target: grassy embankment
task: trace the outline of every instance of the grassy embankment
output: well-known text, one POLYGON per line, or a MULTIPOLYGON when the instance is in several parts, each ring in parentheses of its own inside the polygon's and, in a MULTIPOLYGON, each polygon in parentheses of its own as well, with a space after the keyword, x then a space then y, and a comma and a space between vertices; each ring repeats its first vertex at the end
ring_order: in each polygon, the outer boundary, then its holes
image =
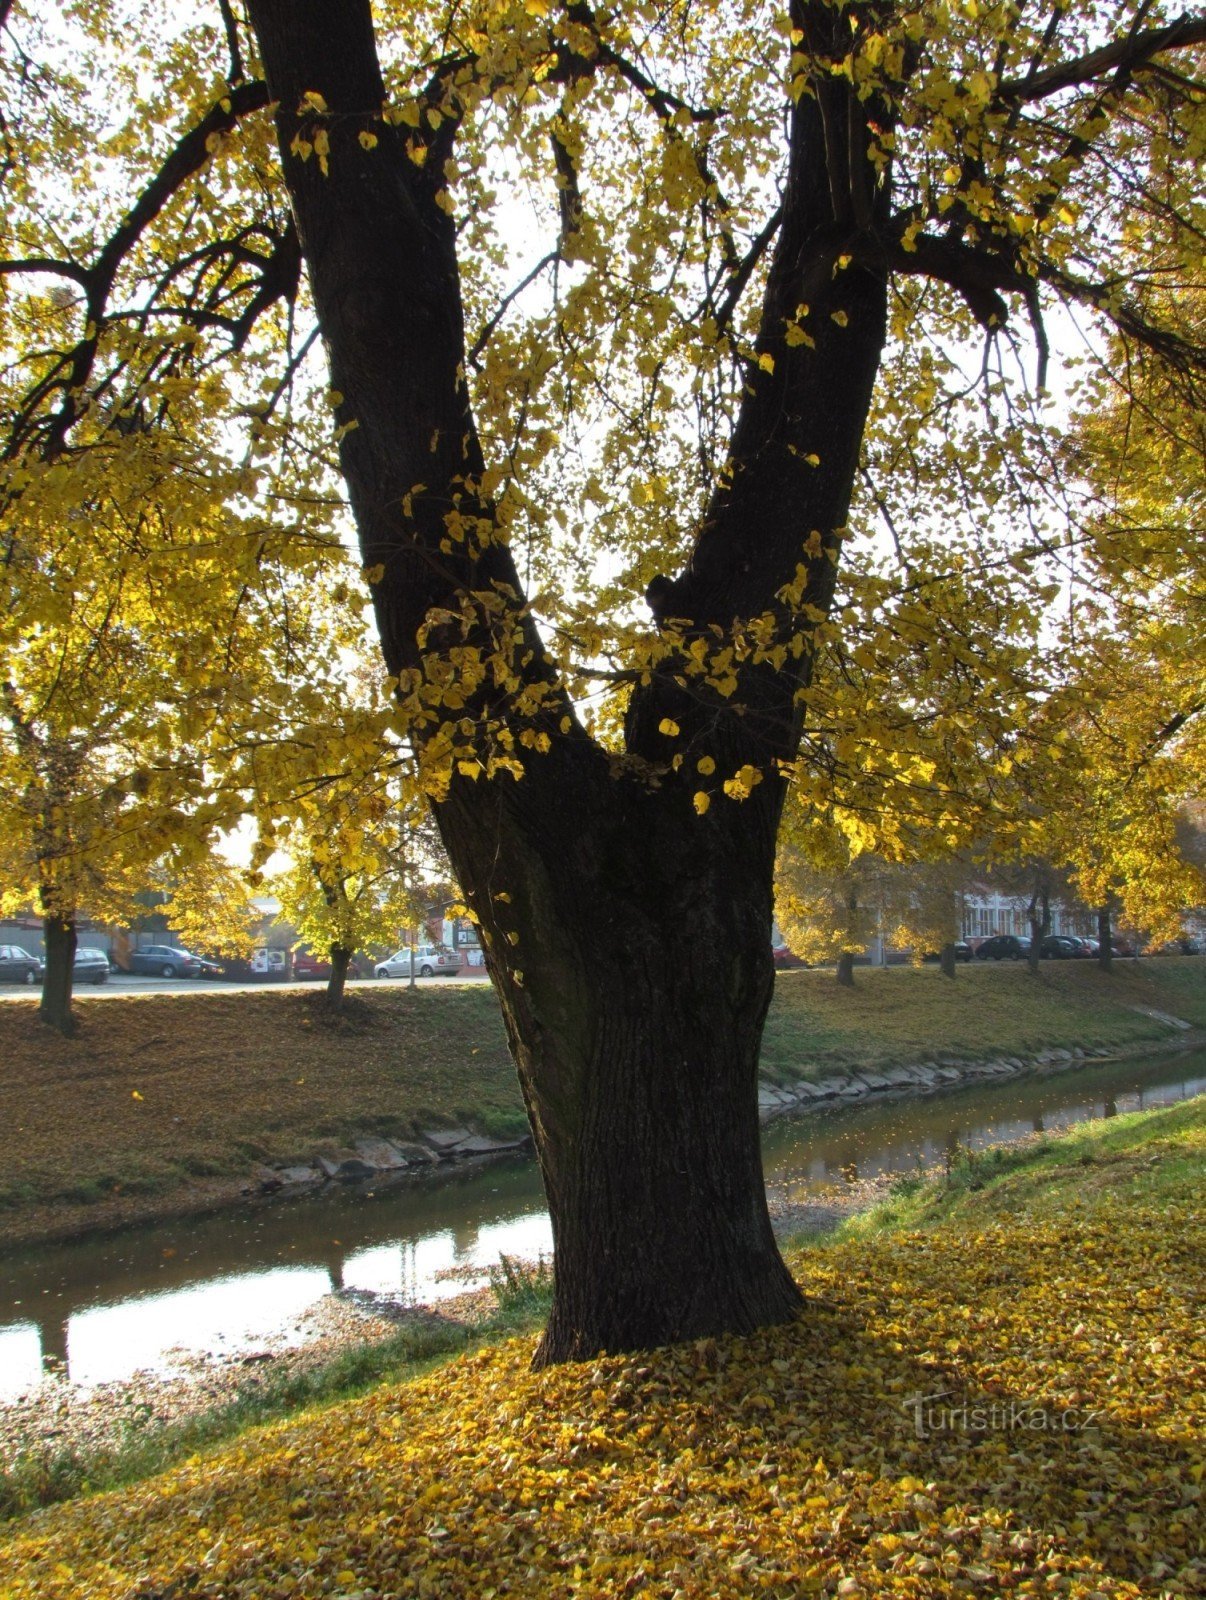
MULTIPOLYGON (((37 1023, 33 1002, 0 1005, 0 1059, 5 1063, 0 1100, 0 1237, 13 1244, 60 1229, 112 1223, 165 1210, 166 1200, 186 1207, 224 1199, 257 1161, 298 1161, 360 1133, 409 1137, 419 1128, 466 1121, 482 1132, 514 1135, 526 1126, 492 991, 483 986, 450 986, 437 990, 358 990, 354 1016, 337 1026, 324 1022, 317 995, 297 991, 80 1000, 80 1033, 66 1041, 37 1023)), ((1131 1008, 1152 1005, 1206 1028, 1206 961, 1189 958, 1119 964, 1109 977, 1089 963, 1049 964, 1035 981, 1019 967, 967 967, 952 984, 933 969, 860 970, 854 991, 839 990, 828 972, 781 973, 765 1036, 763 1070, 772 1080, 823 1075, 847 1067, 915 1061, 935 1052, 1025 1055, 1047 1046, 1083 1044, 1121 1051, 1168 1037, 1169 1028, 1131 1008)))
POLYGON ((251 1431, 136 1487, 54 1508, 12 1525, 0 1554, 0 1592, 9 1600, 145 1595, 290 1597, 677 1594, 685 1600, 746 1595, 1053 1596, 1177 1596, 1201 1593, 1206 1373, 1201 1185, 1206 1173, 1206 1099, 1093 1125, 1045 1145, 977 1161, 935 1184, 894 1195, 889 1211, 852 1223, 834 1243, 790 1255, 810 1302, 798 1323, 781 1329, 530 1373, 531 1336, 464 1355, 432 1374, 251 1431))

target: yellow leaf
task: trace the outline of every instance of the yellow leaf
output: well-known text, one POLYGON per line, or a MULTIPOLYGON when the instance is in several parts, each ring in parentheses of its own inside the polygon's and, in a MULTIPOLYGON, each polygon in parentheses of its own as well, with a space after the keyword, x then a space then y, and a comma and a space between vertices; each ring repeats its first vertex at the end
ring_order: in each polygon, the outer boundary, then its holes
POLYGON ((659 722, 658 732, 667 737, 675 737, 679 735, 681 730, 678 724, 672 718, 664 718, 659 722))
POLYGON ((711 801, 710 797, 706 792, 698 791, 694 795, 693 800, 693 804, 696 811, 699 815, 703 815, 709 808, 711 801))

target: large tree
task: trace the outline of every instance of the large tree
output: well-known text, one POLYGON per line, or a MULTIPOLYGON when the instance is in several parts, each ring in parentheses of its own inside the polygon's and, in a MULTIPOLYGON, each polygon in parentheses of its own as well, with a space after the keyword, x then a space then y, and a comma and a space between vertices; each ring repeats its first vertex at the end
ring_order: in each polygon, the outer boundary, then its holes
MULTIPOLYGON (((153 109, 188 116, 132 212, 100 256, 68 261, 54 242, 23 242, 8 269, 75 280, 89 304, 72 356, 27 379, 15 451, 63 452, 93 373, 148 363, 161 316, 189 331, 151 372, 160 414, 176 403, 161 374, 200 383, 223 355, 236 365, 292 335, 299 245, 328 359, 340 457, 394 698, 394 734, 407 741, 486 950, 528 1107, 556 1234, 555 1299, 541 1360, 760 1325, 799 1307, 770 1230, 760 1169, 755 1068, 773 978, 770 937, 776 833, 788 781, 810 792, 813 736, 839 760, 928 783, 936 768, 907 706, 938 681, 967 687, 940 740, 956 762, 983 744, 975 706, 1003 717, 1044 688, 1036 626, 1058 580, 1061 473, 1049 439, 1047 312, 1060 301, 1181 379, 1202 367, 1203 349, 1154 292, 1175 270, 1195 284, 1203 220, 1192 177, 1202 112, 1195 69, 1206 20, 1151 4, 763 4, 750 0, 608 8, 553 0, 369 6, 368 0, 246 0, 247 35, 234 8, 166 46, 153 109), (119 268, 142 252, 138 348, 113 354, 119 268), (813 692, 813 656, 838 641, 860 671, 813 692), (850 544, 852 507, 889 554, 850 544), (270 98, 278 158, 263 137, 270 98)), ((256 444, 288 446, 276 403, 253 410, 256 444)), ((926 804, 941 829, 950 797, 931 783, 926 804)), ((112 158, 137 165, 132 136, 112 158)), ((98 35, 119 23, 88 11, 98 35)))

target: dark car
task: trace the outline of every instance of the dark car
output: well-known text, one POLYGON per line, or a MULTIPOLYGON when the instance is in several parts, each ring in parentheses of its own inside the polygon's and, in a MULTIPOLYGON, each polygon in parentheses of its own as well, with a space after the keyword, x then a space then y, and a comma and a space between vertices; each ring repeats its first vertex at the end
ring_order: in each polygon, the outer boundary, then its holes
MULTIPOLYGON (((307 949, 298 949, 293 952, 292 975, 297 980, 325 980, 329 978, 332 970, 330 961, 307 949)), ((354 956, 349 962, 347 973, 348 978, 359 978, 363 976, 362 969, 354 956)))
POLYGON ((131 973, 151 974, 167 978, 201 976, 203 965, 201 958, 180 948, 163 945, 153 945, 129 952, 128 969, 131 973))
MULTIPOLYGON (((958 962, 970 962, 973 958, 972 948, 968 942, 964 940, 954 941, 954 959, 958 962)), ((938 962, 941 958, 941 953, 937 951, 927 951, 923 957, 923 962, 938 962)))
POLYGON ((999 934, 984 939, 977 948, 975 954, 977 960, 1019 960, 1028 958, 1030 948, 1030 941, 1027 937, 1010 934, 999 934))
POLYGON ((31 986, 41 982, 44 971, 44 963, 40 958, 31 954, 21 946, 9 945, 0 945, 0 983, 23 983, 31 986))
POLYGON ((98 985, 107 983, 110 972, 109 959, 105 951, 99 949, 84 947, 76 950, 73 963, 73 983, 77 984, 86 982, 98 985))
POLYGON ((1083 954, 1079 939, 1072 936, 1058 935, 1047 935, 1041 942, 1039 952, 1041 959, 1079 959, 1083 954))

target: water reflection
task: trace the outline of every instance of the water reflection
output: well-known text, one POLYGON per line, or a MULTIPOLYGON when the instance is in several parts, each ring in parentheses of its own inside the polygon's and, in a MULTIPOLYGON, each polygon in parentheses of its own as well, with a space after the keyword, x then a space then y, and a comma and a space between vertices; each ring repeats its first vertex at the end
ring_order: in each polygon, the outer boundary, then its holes
MULTIPOLYGON (((73 1381, 93 1385, 148 1368, 163 1370, 201 1351, 246 1352, 276 1334, 292 1334, 304 1312, 326 1293, 342 1290, 385 1294, 410 1302, 442 1300, 483 1283, 501 1254, 531 1258, 551 1251, 551 1232, 535 1167, 528 1161, 461 1174, 456 1181, 309 1196, 242 1213, 166 1224, 7 1258, 0 1266, 0 1397, 25 1392, 51 1367, 62 1367, 73 1381)), ((846 1104, 831 1111, 772 1123, 763 1133, 766 1172, 802 1199, 879 1174, 942 1168, 964 1150, 1180 1099, 1206 1090, 1206 1060, 1184 1057, 1000 1082, 928 1099, 846 1104)))
POLYGON ((764 1131, 763 1152, 767 1177, 789 1185, 793 1196, 822 1198, 826 1190, 839 1190, 854 1179, 946 1169, 967 1149, 974 1150, 1034 1134, 1053 1133, 1083 1121, 1168 1104, 1206 1090, 1206 1061, 1197 1055, 1143 1064, 1130 1063, 1000 1081, 989 1080, 951 1095, 915 1100, 885 1100, 839 1105, 827 1114, 775 1121, 764 1131))

